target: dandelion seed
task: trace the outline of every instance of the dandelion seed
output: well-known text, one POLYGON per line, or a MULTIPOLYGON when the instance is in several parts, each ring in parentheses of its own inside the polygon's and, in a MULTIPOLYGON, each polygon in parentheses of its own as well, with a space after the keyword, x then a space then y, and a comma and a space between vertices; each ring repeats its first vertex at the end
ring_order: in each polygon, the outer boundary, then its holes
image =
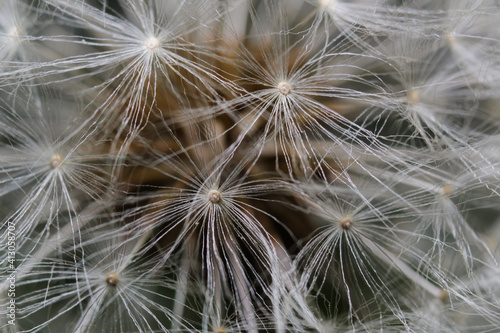
MULTIPOLYGON (((468 164, 464 165, 458 156, 450 160, 447 151, 433 151, 433 158, 429 158, 426 164, 421 162, 426 159, 420 155, 419 167, 410 172, 405 171, 400 174, 396 173, 388 173, 383 177, 389 181, 396 183, 402 192, 401 194, 419 213, 419 222, 422 228, 433 232, 427 256, 436 258, 437 266, 441 267, 444 260, 445 246, 447 251, 455 251, 462 255, 466 268, 471 272, 476 252, 480 251, 485 257, 492 256, 485 241, 479 237, 477 232, 470 222, 470 211, 474 211, 478 206, 485 207, 498 205, 498 196, 492 192, 496 189, 489 186, 487 182, 478 178, 477 166, 468 164)), ((420 233, 416 233, 415 237, 420 237, 420 233)))
MULTIPOLYGON (((24 2, 15 0, 4 0, 0 2, 0 13, 1 17, 0 22, 0 62, 21 61, 32 58, 34 50, 25 42, 30 39, 29 32, 33 26, 35 20, 30 11, 24 2)), ((0 69, 6 64, 0 63, 0 69)))
MULTIPOLYGON (((52 331, 58 320, 63 322, 70 312, 72 320, 67 323, 66 330, 74 332, 137 332, 152 331, 151 325, 157 325, 167 332, 166 322, 175 322, 181 327, 193 331, 192 327, 187 328, 183 319, 175 314, 167 305, 174 286, 166 279, 150 272, 156 261, 149 257, 144 257, 142 261, 132 259, 140 257, 139 240, 126 243, 119 240, 107 229, 97 234, 85 235, 85 247, 77 246, 77 253, 90 253, 81 259, 79 254, 75 254, 76 263, 58 258, 43 258, 34 271, 26 274, 34 280, 29 279, 19 283, 20 288, 26 286, 31 291, 26 301, 19 304, 20 311, 30 318, 35 331, 52 331), (47 320, 45 315, 54 305, 63 309, 47 320), (171 293, 163 294, 159 292, 162 288, 171 289, 171 293), (115 326, 118 320, 120 325, 115 326)), ((71 254, 75 245, 65 246, 64 251, 71 254)))
POLYGON ((428 36, 435 32, 434 30, 438 25, 439 21, 439 17, 434 11, 416 10, 407 7, 390 5, 388 1, 349 1, 327 0, 320 0, 316 3, 319 14, 324 17, 335 26, 342 33, 357 44, 368 50, 373 49, 369 42, 370 38, 376 36, 396 36, 401 35, 405 37, 419 35, 428 36))
MULTIPOLYGON (((383 88, 370 83, 371 93, 367 94, 356 89, 369 83, 364 78, 359 79, 349 72, 357 72, 359 68, 344 51, 352 46, 348 41, 326 37, 322 45, 315 45, 319 32, 310 31, 286 34, 275 32, 286 30, 286 24, 277 19, 269 33, 272 37, 271 47, 260 45, 260 54, 256 55, 242 46, 242 56, 245 61, 242 66, 245 76, 242 80, 251 87, 256 86, 261 88, 234 99, 230 103, 224 110, 243 109, 246 113, 240 124, 243 128, 236 145, 251 133, 259 133, 260 137, 253 139, 256 143, 255 147, 264 149, 263 145, 275 145, 270 150, 274 153, 278 152, 276 167, 283 163, 291 174, 298 168, 303 174, 309 174, 320 167, 323 163, 318 157, 335 146, 349 154, 353 154, 353 149, 371 149, 370 145, 382 146, 373 133, 344 117, 335 107, 337 101, 344 100, 372 106, 382 99, 383 88), (316 144, 317 141, 329 140, 328 144, 316 144), (298 52, 292 52, 290 45, 298 49, 298 52), (346 147, 346 141, 357 143, 346 147)), ((260 27, 265 24, 255 17, 252 23, 255 29, 260 33, 260 27)), ((276 10, 277 18, 281 14, 276 10)))

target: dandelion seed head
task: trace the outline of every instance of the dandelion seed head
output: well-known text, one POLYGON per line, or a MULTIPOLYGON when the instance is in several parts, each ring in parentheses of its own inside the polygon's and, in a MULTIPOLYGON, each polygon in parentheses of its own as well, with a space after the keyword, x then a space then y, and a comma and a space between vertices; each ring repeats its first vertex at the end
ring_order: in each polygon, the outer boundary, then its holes
POLYGON ((107 286, 112 287, 116 287, 119 281, 119 280, 118 276, 114 273, 111 273, 107 275, 105 280, 107 285, 107 286))
POLYGON ((277 87, 279 92, 280 93, 285 96, 286 96, 291 93, 291 88, 289 84, 286 82, 280 82, 277 87))
POLYGON ((159 42, 158 38, 157 38, 153 36, 147 39, 144 44, 145 48, 151 51, 152 51, 156 50, 159 46, 160 42, 159 42))
POLYGON ((53 169, 57 169, 62 163, 62 159, 60 155, 55 155, 51 157, 50 163, 50 167, 53 169))
POLYGON ((210 192, 209 190, 208 197, 209 201, 215 204, 218 204, 220 201, 222 197, 220 192, 216 190, 211 190, 210 192))
MULTIPOLYGON (((147 0, 113 1, 35 1, 3 0, 0 4, 5 19, 0 24, 0 206, 4 235, 15 225, 24 262, 19 272, 20 294, 20 327, 24 331, 57 331, 65 325, 72 331, 202 331, 215 333, 271 331, 356 331, 397 330, 454 331, 497 329, 500 297, 492 285, 499 271, 491 249, 498 249, 498 195, 497 148, 499 132, 497 51, 500 41, 492 23, 498 14, 492 1, 459 0, 432 5, 401 1, 306 0, 302 1, 165 1, 147 0), (465 264, 454 265, 453 258, 462 255, 465 264)), ((2 284, 4 300, 9 282, 2 284)))

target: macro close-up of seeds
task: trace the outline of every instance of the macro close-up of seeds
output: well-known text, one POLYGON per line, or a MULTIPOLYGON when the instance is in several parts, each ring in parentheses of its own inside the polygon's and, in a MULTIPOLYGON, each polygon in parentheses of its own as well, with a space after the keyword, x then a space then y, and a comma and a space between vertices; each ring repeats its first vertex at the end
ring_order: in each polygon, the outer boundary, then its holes
POLYGON ((46 332, 53 333, 212 332, 293 332, 500 332, 500 28, 500 2, 489 0, 0 0, 0 153, 1 289, 0 332, 46 332))

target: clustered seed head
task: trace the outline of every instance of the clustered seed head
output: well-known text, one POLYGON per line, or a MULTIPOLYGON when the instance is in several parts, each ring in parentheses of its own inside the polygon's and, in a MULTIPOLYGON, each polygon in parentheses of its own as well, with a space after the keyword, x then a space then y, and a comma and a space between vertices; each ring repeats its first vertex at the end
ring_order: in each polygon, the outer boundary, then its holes
MULTIPOLYGON (((18 315, 11 331, 38 332, 135 332, 342 332, 365 331, 439 332, 499 331, 500 323, 499 251, 500 247, 500 155, 496 149, 500 137, 499 66, 500 35, 495 24, 500 16, 500 8, 494 0, 420 1, 398 0, 0 0, 0 229, 3 245, 15 238, 15 244, 0 252, 3 272, 17 268, 15 302, 18 315)), ((5 305, 11 282, 1 281, 0 292, 5 305)), ((2 332, 8 329, 6 307, 0 310, 2 332)))

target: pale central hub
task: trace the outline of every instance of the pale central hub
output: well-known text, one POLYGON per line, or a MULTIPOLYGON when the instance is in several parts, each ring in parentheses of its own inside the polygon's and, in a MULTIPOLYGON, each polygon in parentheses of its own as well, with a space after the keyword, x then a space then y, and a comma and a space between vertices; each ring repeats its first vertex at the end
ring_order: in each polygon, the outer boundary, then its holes
POLYGON ((150 50, 154 50, 158 48, 159 44, 159 40, 155 37, 149 37, 145 42, 145 47, 150 50))
POLYGON ((319 0, 319 5, 324 8, 326 8, 333 9, 336 5, 337 0, 319 0))
POLYGON ((291 88, 289 84, 286 82, 280 82, 278 86, 278 90, 281 94, 286 96, 287 95, 291 92, 291 88))
POLYGON ((219 203, 221 199, 221 193, 219 191, 215 190, 211 190, 208 194, 209 201, 213 203, 219 203))
POLYGON ((55 155, 51 158, 50 163, 50 167, 53 169, 55 169, 59 167, 60 166, 62 162, 62 158, 58 155, 55 155))
POLYGON ((116 287, 118 283, 119 279, 117 275, 113 273, 110 273, 106 278, 106 282, 108 286, 112 287, 116 287))
POLYGON ((344 217, 340 222, 341 227, 345 230, 348 230, 352 228, 353 222, 351 218, 349 217, 344 217))
POLYGON ((414 89, 412 89, 408 91, 408 99, 409 103, 414 104, 419 103, 421 99, 421 97, 420 92, 414 89))

